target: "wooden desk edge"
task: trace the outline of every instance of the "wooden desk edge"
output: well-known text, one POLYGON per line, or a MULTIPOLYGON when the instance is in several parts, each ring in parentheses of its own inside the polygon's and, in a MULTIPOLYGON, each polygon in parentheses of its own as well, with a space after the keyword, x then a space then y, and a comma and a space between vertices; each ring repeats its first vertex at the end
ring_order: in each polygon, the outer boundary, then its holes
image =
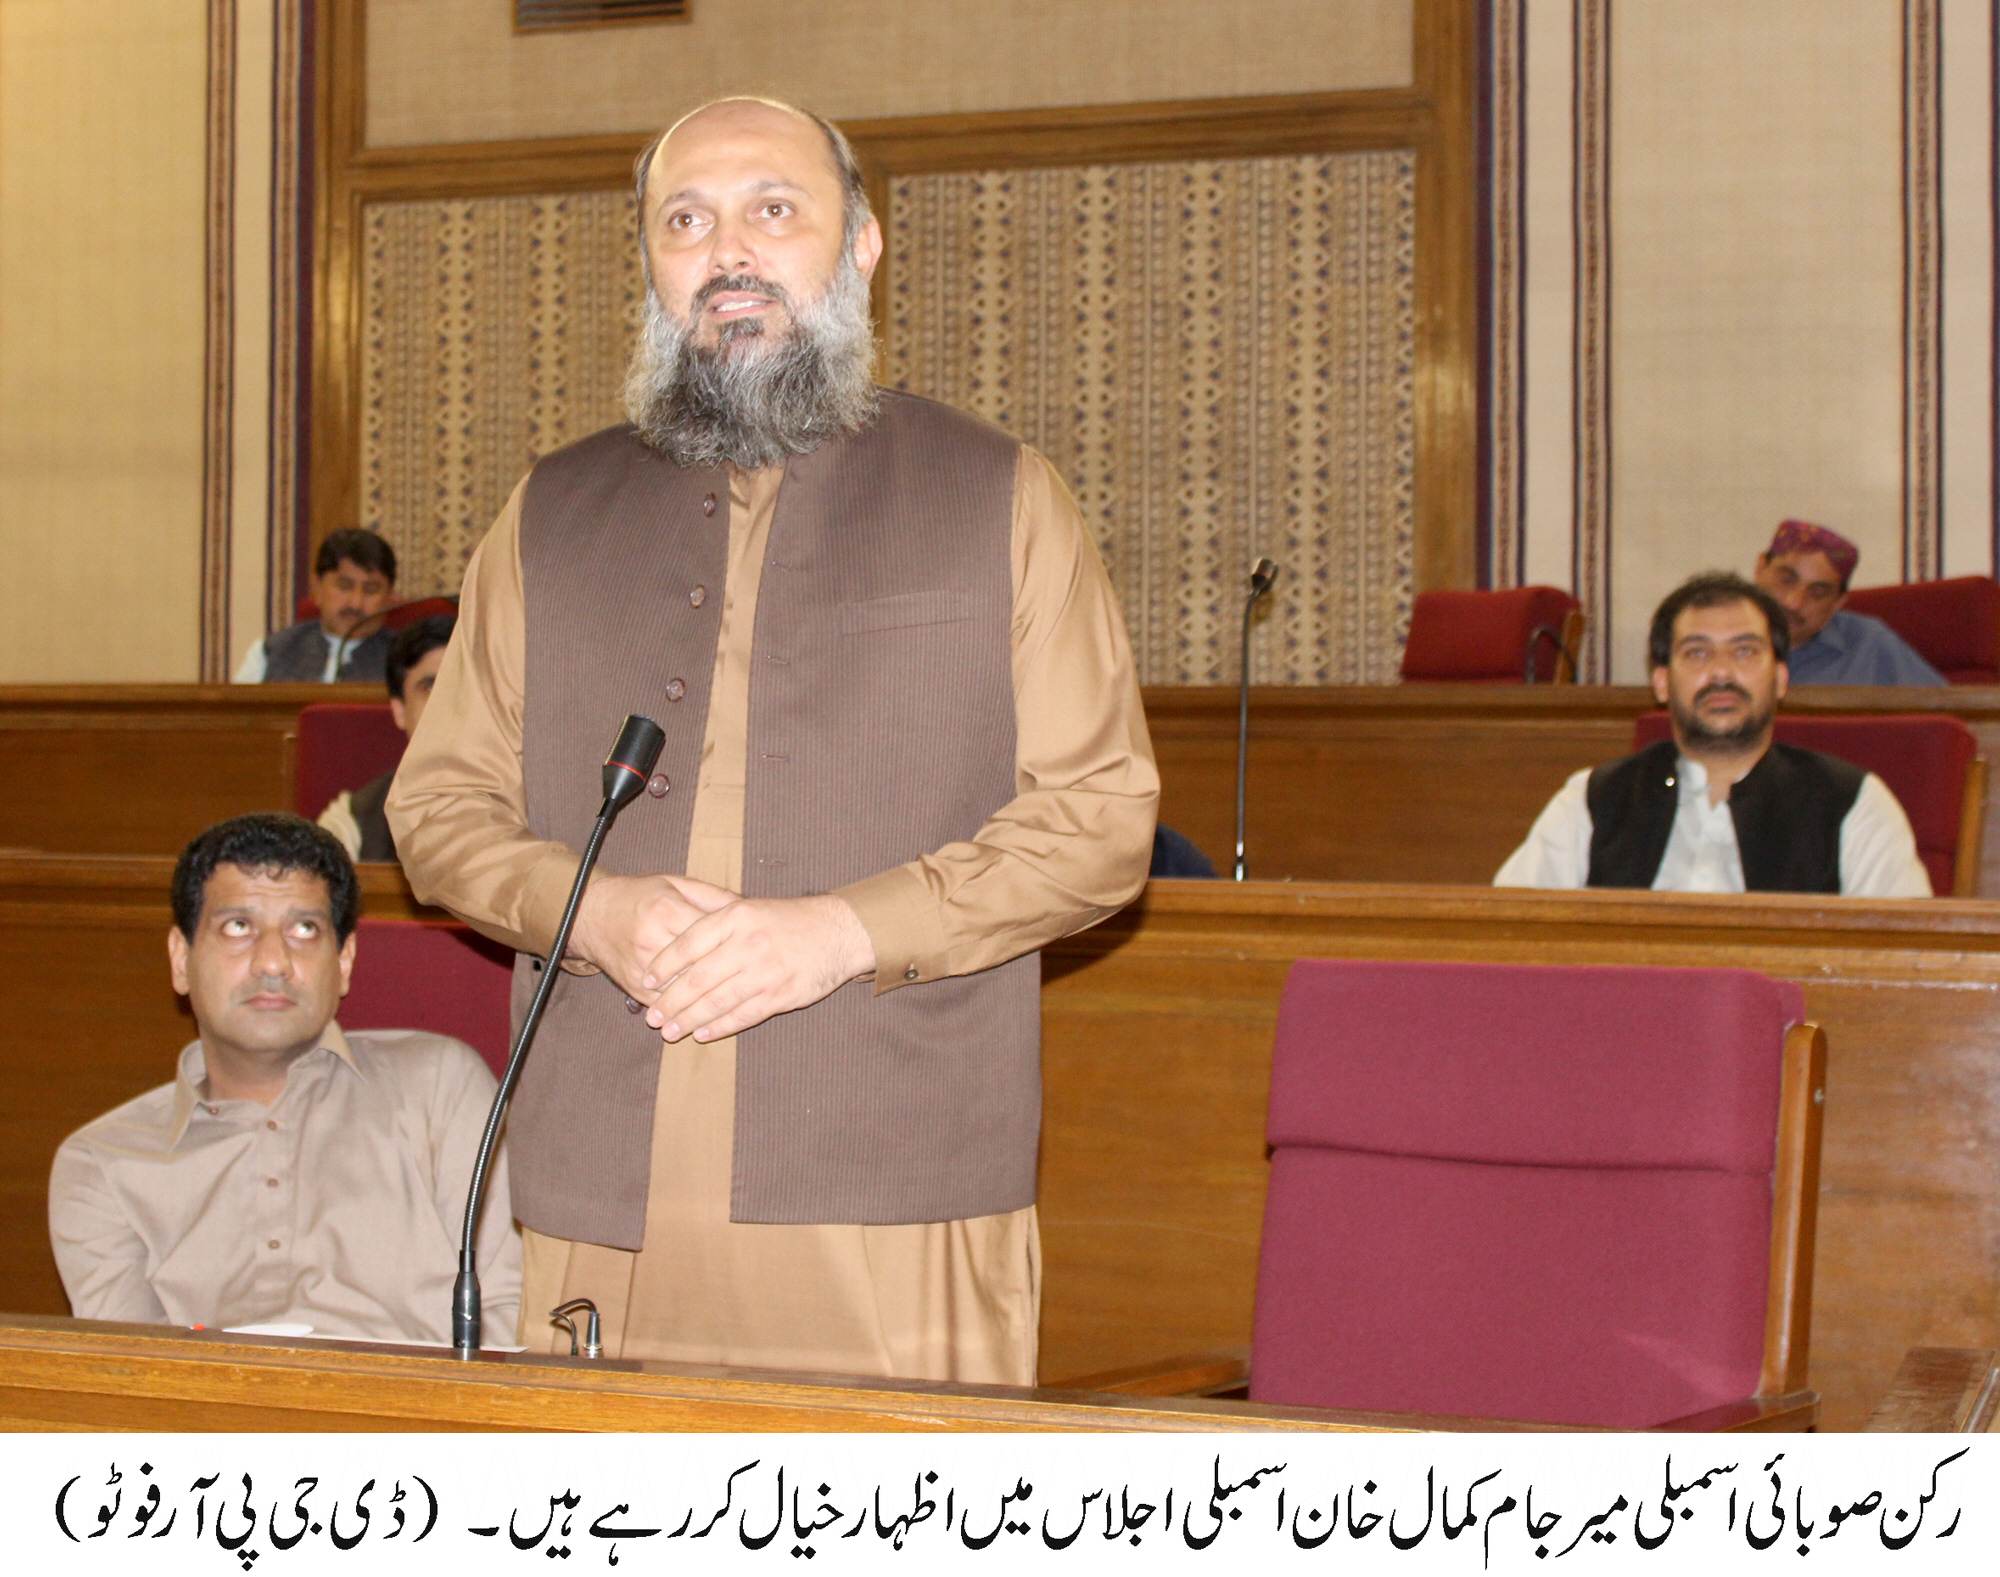
MULTIPOLYGON (((614 1360, 589 1361, 530 1354, 487 1354, 471 1363, 439 1351, 332 1341, 305 1346, 279 1339, 42 1317, 0 1317, 0 1393, 51 1392, 82 1398, 113 1396, 128 1408, 155 1402, 309 1411, 337 1431, 343 1418, 402 1420, 402 1427, 525 1428, 555 1431, 709 1429, 754 1432, 988 1430, 1068 1431, 1577 1432, 1568 1428, 1464 1418, 1311 1409, 1197 1399, 1132 1398, 1056 1390, 889 1380, 614 1360)), ((234 1427, 218 1413, 217 1429, 234 1427)))

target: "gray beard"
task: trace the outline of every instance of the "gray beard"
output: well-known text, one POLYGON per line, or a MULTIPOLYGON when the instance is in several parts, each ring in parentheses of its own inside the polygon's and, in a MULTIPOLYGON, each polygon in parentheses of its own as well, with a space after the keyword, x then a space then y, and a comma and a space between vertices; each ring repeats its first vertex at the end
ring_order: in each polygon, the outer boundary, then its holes
POLYGON ((645 443, 684 467, 718 467, 726 461, 743 470, 761 470, 860 429, 876 414, 877 394, 872 377, 874 349, 867 281, 845 254, 820 298, 800 307, 770 282, 738 277, 710 282, 690 305, 690 319, 698 315, 705 296, 721 289, 757 289, 772 295, 790 314, 790 327, 765 348, 743 343, 767 337, 764 325, 753 321, 725 324, 713 349, 694 344, 688 325, 667 312, 650 287, 624 390, 624 410, 645 443))

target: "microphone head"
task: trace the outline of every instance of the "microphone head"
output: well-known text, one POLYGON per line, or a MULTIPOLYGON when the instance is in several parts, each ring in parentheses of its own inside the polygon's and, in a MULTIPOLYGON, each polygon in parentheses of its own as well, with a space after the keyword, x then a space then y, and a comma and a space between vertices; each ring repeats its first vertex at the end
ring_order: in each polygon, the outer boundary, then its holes
POLYGON ((1260 597, 1269 592, 1279 574, 1280 566, 1276 561, 1268 557, 1259 557, 1253 566, 1250 579, 1251 594, 1253 598, 1260 597))
POLYGON ((628 715, 603 767, 602 780, 606 800, 621 808, 635 798, 651 776, 664 744, 664 732, 654 720, 640 715, 628 715))

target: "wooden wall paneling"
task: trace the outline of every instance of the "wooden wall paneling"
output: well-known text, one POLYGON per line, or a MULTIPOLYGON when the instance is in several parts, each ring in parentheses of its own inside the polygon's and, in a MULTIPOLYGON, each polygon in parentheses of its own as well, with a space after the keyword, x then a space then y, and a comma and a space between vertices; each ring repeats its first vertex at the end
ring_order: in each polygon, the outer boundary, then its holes
MULTIPOLYGON (((879 212, 884 210, 890 174, 1189 158, 1225 158, 1407 147, 1417 152, 1416 589, 1473 584, 1475 560, 1477 326, 1476 322, 1475 117, 1478 0, 1415 0, 1413 88, 852 121, 843 125, 867 169, 879 212)), ((313 355, 312 526, 314 540, 359 519, 362 210, 369 201, 611 189, 625 184, 651 128, 618 135, 372 149, 365 145, 365 0, 320 0, 313 355)))

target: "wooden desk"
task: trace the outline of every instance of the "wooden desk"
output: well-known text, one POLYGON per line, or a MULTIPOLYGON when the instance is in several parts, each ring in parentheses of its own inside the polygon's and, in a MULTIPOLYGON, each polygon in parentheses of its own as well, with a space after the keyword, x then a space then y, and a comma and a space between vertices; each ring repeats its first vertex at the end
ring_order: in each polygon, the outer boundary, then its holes
POLYGON ((101 854, 176 854, 199 830, 217 820, 249 810, 290 809, 297 714, 312 701, 384 699, 381 685, 299 685, 0 686, 0 847, 101 854))
POLYGON ((1242 1401, 1139 1398, 1005 1387, 908 1382, 640 1362, 490 1354, 470 1363, 437 1351, 343 1342, 298 1343, 142 1326, 8 1316, 0 1319, 0 1431, 78 1430, 295 1432, 584 1431, 743 1432, 1291 1431, 1340 1432, 1519 1430, 1523 1427, 1479 1420, 1263 1406, 1242 1401))
MULTIPOLYGON (((1273 1020, 1286 968, 1301 955, 1584 963, 1736 964, 1803 981, 1809 1011, 1829 1032, 1830 1068, 1811 1381, 1826 1399, 1825 1427, 1858 1428, 1910 1346, 2000 1347, 2000 904, 1961 900, 1881 902, 1794 897, 1718 897, 1277 884, 1154 883, 1141 906, 1045 955, 1045 1096, 1041 1212, 1045 1248, 1043 1376, 1079 1375, 1194 1350, 1247 1344, 1265 1173, 1263 1124, 1273 1020)), ((163 967, 168 861, 0 855, 0 968, 9 984, 9 1034, 0 1048, 0 1281, 16 1309, 56 1315, 65 1308, 44 1235, 46 1168, 66 1132, 170 1075, 172 1052, 192 1034, 163 967)), ((372 868, 363 878, 369 913, 415 912, 394 871, 372 868)))
MULTIPOLYGON (((1414 685, 1253 691, 1248 842, 1253 875, 1301 880, 1485 883, 1524 836, 1535 815, 1569 773, 1628 752, 1633 718, 1654 706, 1649 691, 1632 687, 1414 685)), ((315 700, 380 698, 379 686, 0 687, 0 772, 9 789, 0 807, 0 846, 100 854, 175 854, 202 825, 243 810, 290 807, 292 738, 298 708, 315 700)), ((1227 687, 1147 690, 1147 711, 1163 778, 1162 820, 1186 834, 1225 871, 1232 851, 1236 693, 1227 687)), ((1952 687, 1943 690, 1815 688, 1793 692, 1792 712, 1942 711, 1965 720, 2000 769, 2000 688, 1952 687)), ((1989 803, 1984 892, 2000 896, 2000 818, 1989 803)))

